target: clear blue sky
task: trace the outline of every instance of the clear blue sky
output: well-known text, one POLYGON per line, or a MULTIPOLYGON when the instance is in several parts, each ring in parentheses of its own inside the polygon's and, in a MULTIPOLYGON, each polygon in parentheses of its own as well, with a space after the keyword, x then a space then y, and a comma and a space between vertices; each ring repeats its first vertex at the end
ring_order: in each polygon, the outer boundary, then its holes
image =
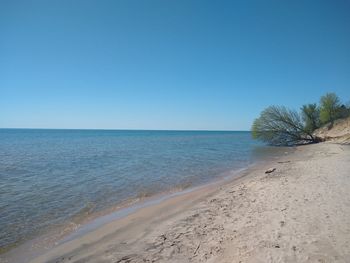
POLYGON ((2 0, 0 4, 0 127, 83 128, 182 129, 247 130, 262 109, 271 104, 279 104, 298 109, 302 103, 317 102, 320 96, 328 91, 336 92, 346 102, 350 100, 350 2, 345 0, 287 1, 249 1, 131 0, 91 1, 87 0, 31 1, 2 0))

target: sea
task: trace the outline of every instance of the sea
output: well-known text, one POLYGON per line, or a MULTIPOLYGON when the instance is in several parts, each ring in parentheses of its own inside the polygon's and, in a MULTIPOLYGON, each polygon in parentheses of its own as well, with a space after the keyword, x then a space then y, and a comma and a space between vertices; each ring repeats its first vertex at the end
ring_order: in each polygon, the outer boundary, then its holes
POLYGON ((0 129, 0 251, 17 245, 41 234, 50 229, 72 223, 88 216, 100 213, 118 205, 163 193, 178 191, 204 185, 222 179, 258 162, 281 155, 281 151, 253 140, 250 132, 244 131, 160 131, 138 130, 77 130, 43 129, 0 129))

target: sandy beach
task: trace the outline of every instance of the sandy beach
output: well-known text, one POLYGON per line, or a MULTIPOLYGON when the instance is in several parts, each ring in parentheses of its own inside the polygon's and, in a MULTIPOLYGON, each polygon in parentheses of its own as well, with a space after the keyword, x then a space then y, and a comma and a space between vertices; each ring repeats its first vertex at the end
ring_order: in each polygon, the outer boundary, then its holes
MULTIPOLYGON (((297 147, 293 153, 282 157, 275 161, 258 166, 244 172, 241 178, 232 181, 213 185, 166 200, 158 204, 141 209, 124 218, 105 225, 83 236, 57 246, 29 262, 37 262, 348 262, 350 255, 350 180, 349 176, 350 166, 350 146, 327 143, 318 144, 297 147), (277 168, 273 173, 265 174, 268 168, 277 168)), ((3 262, 16 262, 13 260, 23 260, 23 255, 12 252, 3 262)))

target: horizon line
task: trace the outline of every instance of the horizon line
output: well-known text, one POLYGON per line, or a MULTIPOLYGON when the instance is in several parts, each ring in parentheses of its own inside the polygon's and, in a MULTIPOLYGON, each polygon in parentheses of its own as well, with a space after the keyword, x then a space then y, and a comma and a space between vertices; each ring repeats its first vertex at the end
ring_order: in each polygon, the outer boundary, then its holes
POLYGON ((4 127, 0 127, 0 130, 11 130, 9 129, 16 130, 66 130, 86 130, 107 131, 198 131, 219 132, 250 132, 250 130, 224 130, 198 129, 137 129, 119 128, 121 129, 115 128, 65 128, 34 128, 22 127, 18 128, 4 127))

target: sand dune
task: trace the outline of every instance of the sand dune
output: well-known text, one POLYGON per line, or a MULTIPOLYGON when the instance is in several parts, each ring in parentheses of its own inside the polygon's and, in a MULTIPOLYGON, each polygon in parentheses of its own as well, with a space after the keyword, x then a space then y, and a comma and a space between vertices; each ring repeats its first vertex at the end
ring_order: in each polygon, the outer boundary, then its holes
POLYGON ((350 144, 350 117, 342 119, 339 119, 335 121, 333 127, 329 124, 322 127, 318 129, 314 132, 314 134, 321 138, 322 138, 327 141, 330 141, 336 143, 346 144, 350 144))

